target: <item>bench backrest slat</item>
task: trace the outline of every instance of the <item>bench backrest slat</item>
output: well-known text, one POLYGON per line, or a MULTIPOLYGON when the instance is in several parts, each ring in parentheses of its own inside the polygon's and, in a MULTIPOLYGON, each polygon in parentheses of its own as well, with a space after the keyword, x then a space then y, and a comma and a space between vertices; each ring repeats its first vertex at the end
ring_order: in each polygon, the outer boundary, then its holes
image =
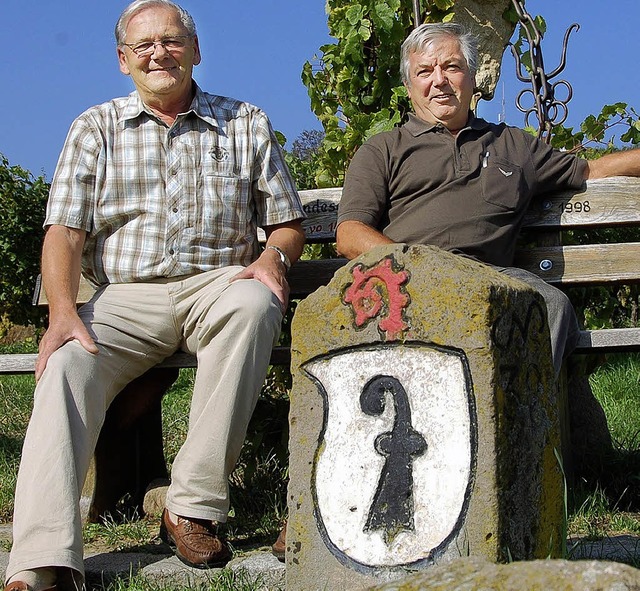
POLYGON ((567 191, 543 196, 535 201, 525 217, 524 227, 528 229, 552 230, 591 227, 610 226, 640 225, 640 179, 628 177, 614 177, 587 181, 586 189, 578 191, 567 191))
MULTIPOLYGON (((587 181, 585 189, 542 196, 532 207, 525 219, 525 229, 529 232, 549 232, 587 227, 640 226, 640 178, 616 177, 587 181)), ((517 253, 516 264, 539 275, 551 283, 566 285, 592 284, 640 281, 640 243, 625 243, 621 244, 553 247, 542 246, 522 248, 517 253)), ((341 187, 299 191, 307 218, 303 224, 308 243, 334 242, 338 207, 342 192, 341 187)), ((345 263, 344 259, 337 260, 301 261, 294 266, 290 275, 292 297, 304 297, 328 281, 338 267, 345 263)), ((93 293, 93 288, 83 279, 78 296, 78 303, 86 303, 93 293)), ((48 303, 42 289, 33 298, 41 305, 48 303)))
POLYGON ((640 282, 640 243, 615 243, 557 247, 537 247, 519 251, 516 256, 515 264, 540 276, 549 283, 568 285, 593 285, 611 283, 633 283, 640 282))

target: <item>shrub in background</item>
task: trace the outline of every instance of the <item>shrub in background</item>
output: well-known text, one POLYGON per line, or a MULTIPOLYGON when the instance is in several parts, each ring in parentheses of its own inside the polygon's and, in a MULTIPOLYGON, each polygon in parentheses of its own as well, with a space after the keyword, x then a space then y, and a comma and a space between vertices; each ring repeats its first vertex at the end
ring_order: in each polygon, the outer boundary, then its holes
POLYGON ((0 154, 0 259, 2 263, 0 267, 0 330, 9 323, 43 325, 44 313, 32 305, 33 292, 40 266, 40 253, 44 233, 42 228, 49 185, 42 176, 36 178, 28 171, 18 166, 10 166, 7 158, 0 154))

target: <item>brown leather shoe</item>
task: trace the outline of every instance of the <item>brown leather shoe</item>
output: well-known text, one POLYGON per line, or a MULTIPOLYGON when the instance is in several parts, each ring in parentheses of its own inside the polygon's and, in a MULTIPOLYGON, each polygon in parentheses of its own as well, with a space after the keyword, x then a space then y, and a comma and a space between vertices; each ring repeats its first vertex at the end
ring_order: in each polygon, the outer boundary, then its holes
POLYGON ((177 557, 187 565, 197 568, 210 568, 223 566, 231 559, 231 552, 226 542, 219 534, 217 525, 204 519, 187 518, 178 516, 178 521, 174 524, 169 517, 168 511, 164 508, 160 532, 161 538, 174 549, 177 557))
POLYGON ((286 533, 287 523, 286 520, 283 526, 276 541, 272 546, 272 553, 279 561, 283 562, 285 561, 286 545, 286 533))

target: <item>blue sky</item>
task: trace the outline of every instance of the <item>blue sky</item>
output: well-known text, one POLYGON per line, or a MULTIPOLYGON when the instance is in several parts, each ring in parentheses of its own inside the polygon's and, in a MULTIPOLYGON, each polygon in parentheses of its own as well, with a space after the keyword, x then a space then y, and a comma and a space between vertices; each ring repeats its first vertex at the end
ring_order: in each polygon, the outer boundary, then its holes
MULTIPOLYGON (((128 0, 1 0, 5 44, 0 54, 0 111, 4 117, 0 133, 0 150, 11 162, 50 179, 70 122, 86 108, 132 91, 130 80, 118 71, 112 27, 128 0)), ((307 93, 299 78, 304 61, 312 60, 321 45, 329 41, 324 0, 237 0, 231 3, 218 0, 183 0, 183 5, 192 13, 198 27, 203 60, 195 70, 195 78, 205 90, 246 100, 264 108, 274 124, 291 142, 303 130, 321 128, 310 109, 307 93)), ((567 67, 562 77, 571 82, 574 92, 568 124, 577 125, 587 114, 599 112, 604 104, 623 100, 640 110, 640 78, 636 61, 640 7, 638 0, 620 0, 610 3, 599 0, 527 0, 529 13, 545 15, 549 29, 542 44, 546 68, 551 71, 559 64, 561 39, 570 23, 579 22, 582 28, 570 38, 567 67)), ((515 80, 513 60, 509 53, 504 59, 504 89, 507 123, 522 126, 523 117, 512 104, 522 85, 515 80)), ((479 114, 495 121, 501 112, 502 87, 500 83, 494 102, 482 104, 479 114)))

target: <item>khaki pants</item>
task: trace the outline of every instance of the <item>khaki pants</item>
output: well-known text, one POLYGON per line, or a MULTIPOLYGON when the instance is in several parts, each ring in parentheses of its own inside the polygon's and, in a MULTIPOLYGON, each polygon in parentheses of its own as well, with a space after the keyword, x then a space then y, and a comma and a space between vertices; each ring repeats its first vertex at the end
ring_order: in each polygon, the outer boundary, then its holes
POLYGON ((542 279, 532 273, 522 269, 513 267, 496 267, 501 273, 520 280, 528 284, 541 294, 546 304, 550 333, 552 357, 556 376, 560 374, 563 361, 576 347, 580 334, 580 328, 575 311, 568 297, 562 291, 547 283, 542 279))
POLYGON ((271 350, 279 335, 282 316, 278 300, 266 286, 255 280, 229 281, 242 267, 231 267, 184 278, 174 278, 134 284, 111 284, 98 291, 92 300, 81 308, 80 315, 99 347, 98 355, 89 354, 75 341, 66 344, 52 355, 35 391, 33 412, 26 435, 16 490, 12 549, 6 579, 22 570, 48 566, 69 567, 83 574, 83 551, 79 505, 80 493, 108 406, 126 384, 180 348, 197 356, 198 362, 187 437, 172 466, 172 481, 167 498, 167 507, 178 515, 226 522, 229 507, 228 478, 240 453, 246 430, 265 376, 271 350))

